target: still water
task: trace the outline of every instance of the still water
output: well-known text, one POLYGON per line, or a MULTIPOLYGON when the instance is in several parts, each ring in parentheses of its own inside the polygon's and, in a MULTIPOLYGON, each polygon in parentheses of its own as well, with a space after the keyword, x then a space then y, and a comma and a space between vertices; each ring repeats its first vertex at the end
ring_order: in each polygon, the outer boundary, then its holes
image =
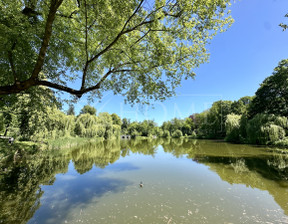
POLYGON ((25 158, 22 162, 6 164, 6 168, 1 163, 0 190, 0 223, 27 223, 31 224, 78 223, 120 224, 137 223, 157 224, 190 223, 223 223, 288 223, 288 151, 283 150, 243 145, 237 145, 214 141, 173 139, 160 140, 124 141, 107 141, 64 150, 54 150, 47 152, 38 152, 25 158))

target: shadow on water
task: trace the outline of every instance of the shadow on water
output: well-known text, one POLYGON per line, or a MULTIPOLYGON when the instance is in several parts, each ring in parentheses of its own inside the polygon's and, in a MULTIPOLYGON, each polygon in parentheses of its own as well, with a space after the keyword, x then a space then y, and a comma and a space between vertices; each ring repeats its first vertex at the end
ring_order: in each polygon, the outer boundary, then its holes
POLYGON ((35 153, 31 156, 27 155, 26 160, 16 164, 12 162, 0 163, 0 223, 25 223, 37 219, 42 221, 39 223, 55 223, 64 222, 68 214, 76 208, 84 209, 87 204, 96 203, 99 198, 110 192, 115 193, 124 191, 126 187, 133 183, 118 178, 104 177, 105 172, 122 172, 140 169, 136 166, 126 162, 114 163, 121 157, 129 156, 131 154, 139 154, 155 156, 159 145, 162 145, 164 152, 172 154, 176 158, 185 157, 190 160, 207 166, 223 180, 231 184, 243 184, 250 187, 268 191, 287 215, 288 211, 288 155, 277 150, 245 145, 236 145, 213 141, 180 139, 158 139, 154 140, 142 140, 107 141, 89 144, 79 148, 35 153), (71 175, 69 164, 74 166, 71 175), (45 196, 45 192, 49 192, 49 197, 45 196))

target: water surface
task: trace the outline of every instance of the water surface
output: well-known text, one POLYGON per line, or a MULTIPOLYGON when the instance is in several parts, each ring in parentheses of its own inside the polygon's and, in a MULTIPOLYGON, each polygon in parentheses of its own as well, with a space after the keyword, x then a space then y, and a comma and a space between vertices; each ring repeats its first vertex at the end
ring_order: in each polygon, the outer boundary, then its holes
POLYGON ((131 223, 232 223, 288 223, 288 155, 285 150, 272 149, 245 145, 237 145, 220 142, 199 140, 167 140, 160 139, 151 141, 110 141, 91 144, 78 148, 37 153, 31 156, 27 156, 25 161, 11 165, 5 169, 3 163, 0 184, 0 223, 110 223, 124 224, 131 223), (142 181, 143 187, 139 186, 142 181))

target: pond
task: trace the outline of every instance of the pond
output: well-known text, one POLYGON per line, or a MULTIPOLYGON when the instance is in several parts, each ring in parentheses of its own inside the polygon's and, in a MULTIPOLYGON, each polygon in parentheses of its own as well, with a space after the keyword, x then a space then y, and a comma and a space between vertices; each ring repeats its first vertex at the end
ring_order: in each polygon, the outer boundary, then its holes
POLYGON ((0 223, 44 223, 105 223, 110 224, 147 223, 152 224, 197 223, 288 223, 288 151, 254 146, 229 144, 222 142, 202 140, 172 139, 159 139, 155 140, 128 140, 99 142, 69 149, 61 150, 42 151, 26 157, 23 161, 11 164, 5 168, 1 163, 0 190, 0 223))

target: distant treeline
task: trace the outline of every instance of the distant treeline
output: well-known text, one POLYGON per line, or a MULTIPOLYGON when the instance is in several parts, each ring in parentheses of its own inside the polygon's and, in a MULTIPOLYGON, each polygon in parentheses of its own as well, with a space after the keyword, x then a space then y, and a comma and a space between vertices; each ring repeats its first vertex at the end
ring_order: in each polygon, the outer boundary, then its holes
POLYGON ((95 107, 87 105, 82 108, 79 115, 75 116, 74 107, 72 104, 66 112, 62 112, 53 93, 47 89, 47 95, 45 96, 38 94, 37 87, 28 93, 11 96, 2 97, 0 104, 0 134, 13 137, 19 140, 42 141, 49 139, 56 139, 62 137, 76 136, 86 138, 101 138, 106 139, 117 138, 121 135, 129 135, 133 138, 140 136, 151 137, 178 138, 185 137, 196 138, 225 139, 231 142, 240 143, 263 144, 279 145, 288 146, 288 60, 282 60, 275 69, 272 75, 265 79, 253 97, 246 96, 241 98, 237 101, 217 101, 213 103, 211 108, 201 113, 193 114, 185 119, 179 119, 175 118, 170 121, 164 122, 160 127, 152 120, 145 120, 141 122, 132 122, 126 118, 121 119, 117 114, 101 113, 97 115, 95 107))

